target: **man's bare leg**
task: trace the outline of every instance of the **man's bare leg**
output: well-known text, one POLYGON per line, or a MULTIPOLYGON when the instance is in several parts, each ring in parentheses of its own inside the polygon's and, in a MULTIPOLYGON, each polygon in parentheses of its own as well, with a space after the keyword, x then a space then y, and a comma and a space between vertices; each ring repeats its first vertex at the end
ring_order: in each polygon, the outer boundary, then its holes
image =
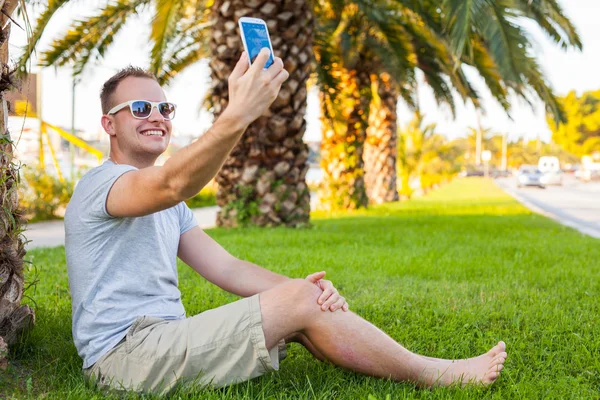
POLYGON ((260 303, 267 348, 273 348, 280 339, 298 332, 304 334, 319 353, 334 364, 363 374, 402 381, 411 381, 425 386, 446 385, 457 382, 465 383, 470 382, 489 384, 495 381, 503 368, 503 364, 507 356, 504 343, 500 342, 488 352, 478 357, 457 361, 426 358, 410 352, 373 325, 351 312, 323 312, 316 303, 321 289, 304 280, 294 280, 260 294, 260 303))
MULTIPOLYGON (((325 361, 326 359, 316 348, 305 335, 299 332, 297 332, 285 338, 286 343, 296 342, 302 345, 316 358, 320 361, 325 361)), ((449 364, 455 363, 463 360, 455 360, 435 358, 422 355, 417 355, 427 360, 449 364)))

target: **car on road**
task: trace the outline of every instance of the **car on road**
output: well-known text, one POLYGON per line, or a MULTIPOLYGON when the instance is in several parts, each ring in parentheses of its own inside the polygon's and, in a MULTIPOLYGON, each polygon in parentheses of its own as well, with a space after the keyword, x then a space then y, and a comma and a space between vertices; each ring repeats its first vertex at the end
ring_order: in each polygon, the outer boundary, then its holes
POLYGON ((545 185, 555 185, 562 186, 562 172, 560 171, 548 171, 550 172, 546 172, 542 173, 541 182, 545 185))
POLYGON ((562 185, 562 171, 560 167, 559 159, 554 156, 542 156, 539 160, 538 165, 538 169, 543 175, 540 181, 545 185, 562 185))
POLYGON ((507 178, 512 176, 512 172, 509 170, 496 170, 492 172, 492 176, 495 178, 507 178))
POLYGON ((582 175, 581 179, 585 182, 596 181, 600 180, 600 169, 586 169, 582 174, 582 175))
POLYGON ((522 165, 519 169, 517 176, 517 187, 534 186, 541 188, 546 188, 542 181, 543 173, 539 170, 537 166, 533 165, 522 165))
POLYGON ((459 177, 483 177, 485 174, 483 170, 469 169, 465 170, 464 170, 459 173, 459 177))

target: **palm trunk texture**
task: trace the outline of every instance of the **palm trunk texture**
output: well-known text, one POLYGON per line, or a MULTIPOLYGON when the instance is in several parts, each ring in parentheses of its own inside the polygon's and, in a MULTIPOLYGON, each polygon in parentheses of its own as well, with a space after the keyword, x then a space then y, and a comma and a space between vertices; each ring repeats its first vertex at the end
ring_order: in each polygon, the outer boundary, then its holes
POLYGON ((268 112, 250 125, 226 161, 216 178, 218 184, 217 203, 221 208, 217 220, 218 226, 231 227, 249 224, 259 226, 301 226, 309 223, 310 197, 305 178, 308 167, 308 149, 303 140, 306 124, 304 119, 307 99, 306 84, 312 69, 313 56, 312 47, 314 28, 314 18, 312 9, 307 1, 216 0, 212 9, 213 31, 210 44, 213 57, 210 63, 212 83, 211 101, 213 106, 215 117, 219 116, 228 104, 228 89, 227 80, 243 50, 237 20, 244 16, 262 18, 267 22, 275 55, 282 58, 290 77, 283 85, 279 95, 268 112))
POLYGON ((23 296, 24 282, 23 268, 25 251, 21 235, 22 230, 17 190, 18 170, 13 161, 13 145, 8 128, 8 111, 5 93, 12 88, 12 74, 9 70, 9 41, 11 24, 6 24, 16 7, 17 1, 0 1, 0 7, 2 11, 0 18, 0 27, 4 27, 0 33, 0 61, 1 65, 0 98, 0 166, 1 170, 0 193, 0 200, 2 204, 0 212, 0 369, 5 369, 7 365, 8 346, 14 344, 17 340, 20 332, 31 325, 34 321, 34 312, 26 305, 20 305, 23 296))
POLYGON ((386 73, 379 75, 371 75, 378 93, 372 101, 364 153, 365 183, 367 193, 370 203, 377 204, 388 202, 397 201, 399 197, 396 182, 397 136, 397 114, 396 107, 398 96, 398 91, 390 75, 386 73))
POLYGON ((321 148, 321 166, 324 171, 324 178, 321 188, 319 209, 329 211, 356 209, 368 206, 368 199, 366 194, 364 178, 363 152, 369 115, 369 105, 372 97, 370 78, 366 61, 362 55, 357 64, 357 69, 348 70, 341 68, 336 72, 341 81, 340 90, 333 105, 329 104, 324 95, 321 95, 322 119, 323 130, 321 148))

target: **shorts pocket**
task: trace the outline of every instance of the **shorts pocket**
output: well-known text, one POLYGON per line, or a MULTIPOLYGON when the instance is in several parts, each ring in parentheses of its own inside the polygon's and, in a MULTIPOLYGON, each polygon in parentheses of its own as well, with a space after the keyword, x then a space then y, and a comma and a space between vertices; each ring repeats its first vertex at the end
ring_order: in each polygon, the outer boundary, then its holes
POLYGON ((166 320, 149 316, 139 316, 134 322, 128 331, 126 337, 126 344, 125 349, 127 354, 129 355, 146 340, 157 325, 167 324, 166 320))
POLYGON ((125 349, 127 354, 130 354, 140 343, 142 338, 138 337, 134 337, 137 333, 143 329, 143 323, 147 316, 141 316, 136 318, 136 319, 129 329, 126 335, 125 349))

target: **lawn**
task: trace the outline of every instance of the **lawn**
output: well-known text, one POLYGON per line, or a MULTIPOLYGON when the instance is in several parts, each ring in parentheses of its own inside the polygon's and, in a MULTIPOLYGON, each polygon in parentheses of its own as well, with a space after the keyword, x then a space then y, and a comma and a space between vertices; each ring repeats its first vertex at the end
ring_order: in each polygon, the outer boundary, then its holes
MULTIPOLYGON (((509 355, 501 377, 491 388, 451 388, 424 390, 411 385, 360 376, 312 359, 306 349, 291 344, 288 358, 283 361, 281 371, 223 390, 177 391, 171 398, 382 399, 389 398, 487 398, 510 399, 549 398, 600 399, 600 242, 526 210, 489 180, 460 179, 420 199, 332 217, 314 213, 312 229, 214 229, 207 232, 234 255, 295 278, 323 269, 348 300, 352 310, 380 327, 407 348, 426 355, 445 358, 462 358, 481 354, 501 339, 507 343, 509 355)), ((38 283, 27 291, 27 302, 36 307, 37 324, 22 344, 10 351, 11 367, 0 376, 0 396, 54 398, 103 398, 103 394, 83 384, 81 365, 71 338, 71 309, 63 247, 30 251, 26 258, 32 262, 26 277, 38 283)), ((187 266, 179 264, 180 288, 189 315, 233 301, 237 298, 209 284, 187 266)))

